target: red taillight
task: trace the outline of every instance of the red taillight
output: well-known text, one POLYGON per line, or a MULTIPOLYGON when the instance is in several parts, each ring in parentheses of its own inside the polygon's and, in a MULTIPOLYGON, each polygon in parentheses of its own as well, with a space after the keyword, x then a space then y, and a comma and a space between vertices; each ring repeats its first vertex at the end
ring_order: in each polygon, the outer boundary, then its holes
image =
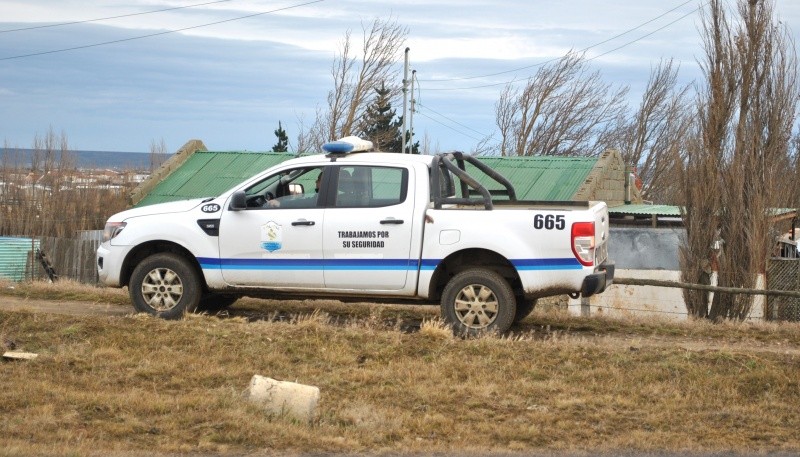
POLYGON ((573 253, 578 261, 585 266, 593 266, 594 262, 595 242, 595 226, 594 222, 577 222, 572 225, 571 232, 571 244, 573 253))

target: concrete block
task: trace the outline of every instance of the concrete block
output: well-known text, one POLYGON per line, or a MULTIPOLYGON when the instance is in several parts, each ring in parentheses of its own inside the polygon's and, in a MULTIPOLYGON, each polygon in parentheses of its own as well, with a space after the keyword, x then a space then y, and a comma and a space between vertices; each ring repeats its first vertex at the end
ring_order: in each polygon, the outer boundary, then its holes
POLYGON ((318 387, 278 380, 254 374, 247 391, 247 397, 250 401, 262 405, 269 414, 289 417, 307 423, 312 421, 315 417, 320 395, 320 391, 318 387))
POLYGON ((7 359, 18 360, 32 360, 38 357, 38 354, 34 353, 23 352, 11 351, 3 353, 3 357, 7 359))

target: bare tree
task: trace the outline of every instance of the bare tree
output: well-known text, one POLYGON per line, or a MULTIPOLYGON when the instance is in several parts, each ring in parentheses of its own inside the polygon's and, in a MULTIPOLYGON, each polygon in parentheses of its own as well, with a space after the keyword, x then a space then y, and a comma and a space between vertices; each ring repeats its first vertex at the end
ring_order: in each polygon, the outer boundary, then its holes
POLYGON ((431 136, 426 131, 424 134, 420 143, 420 154, 427 155, 433 155, 440 152, 440 146, 437 140, 435 143, 431 136))
MULTIPOLYGON (((699 126, 696 143, 702 147, 691 148, 684 172, 685 211, 684 216, 688 239, 682 266, 684 279, 690 281, 698 276, 697 268, 706 261, 717 229, 724 247, 719 263, 719 285, 735 287, 753 287, 758 274, 765 272, 765 262, 774 242, 769 209, 790 199, 791 190, 783 187, 780 179, 775 179, 790 160, 791 129, 795 122, 798 92, 795 48, 785 27, 775 23, 773 0, 738 0, 738 19, 734 23, 726 16, 722 0, 711 0, 703 18, 704 45, 707 59, 701 64, 707 83, 698 103, 699 126)), ((742 319, 750 312, 751 300, 747 297, 717 293, 709 311, 706 303, 693 300, 689 309, 695 316, 742 319)))
POLYGON ((638 109, 630 119, 624 119, 617 133, 612 139, 611 146, 620 151, 625 163, 637 167, 637 172, 643 181, 642 194, 645 199, 668 203, 674 202, 679 191, 676 169, 684 158, 689 129, 692 119, 687 98, 688 86, 677 87, 678 67, 670 60, 660 62, 652 71, 638 109))
POLYGON ((298 154, 302 154, 311 150, 311 147, 308 143, 310 136, 306 129, 305 121, 305 117, 301 114, 297 116, 298 129, 297 144, 295 150, 298 154))
POLYGON ((515 115, 519 105, 513 101, 516 95, 513 85, 509 84, 504 89, 498 101, 495 106, 496 123, 500 132, 500 136, 501 140, 498 148, 502 156, 517 155, 514 145, 516 144, 515 125, 515 115))
POLYGON ((0 165, 4 185, 0 194, 0 235, 70 237, 74 236, 76 230, 101 229, 107 217, 125 208, 125 195, 120 189, 102 188, 87 183, 85 174, 76 167, 76 155, 70 150, 65 133, 58 135, 50 128, 44 136, 37 134, 34 138, 30 164, 16 153, 2 155, 0 165))
POLYGON ((373 90, 385 81, 391 90, 391 97, 395 98, 401 91, 400 85, 387 83, 397 79, 392 76, 398 53, 409 30, 391 19, 387 20, 375 19, 370 26, 362 26, 362 46, 358 56, 353 50, 350 30, 346 34, 331 69, 334 85, 327 98, 327 108, 318 109, 314 123, 306 132, 304 138, 298 142, 304 145, 319 148, 325 141, 353 134, 361 129, 365 112, 370 102, 373 90))
POLYGON ((158 142, 153 139, 151 140, 149 148, 149 170, 151 173, 163 164, 169 157, 169 155, 166 144, 163 138, 158 142))
POLYGON ((493 136, 490 135, 483 138, 471 149, 470 154, 476 156, 491 154, 495 153, 495 147, 493 144, 493 136))
MULTIPOLYGON (((718 230, 721 224, 722 198, 722 181, 719 168, 725 161, 728 139, 728 131, 733 115, 740 69, 736 66, 731 54, 733 46, 729 21, 718 0, 712 0, 708 10, 704 11, 702 28, 706 60, 699 63, 706 78, 706 85, 699 93, 697 102, 698 122, 695 138, 690 145, 682 176, 683 197, 682 216, 687 233, 687 240, 681 251, 682 279, 687 282, 702 283, 708 282, 711 271, 711 263, 715 255, 712 249, 719 237, 718 230)), ((683 291, 689 314, 698 317, 709 317, 708 294, 696 291, 683 291)))
POLYGON ((789 202, 784 205, 785 207, 798 208, 800 209, 800 186, 795 185, 800 181, 800 129, 796 127, 795 132, 790 143, 790 148, 788 169, 792 171, 791 173, 786 173, 786 178, 789 182, 785 185, 793 189, 794 191, 791 196, 789 202))
POLYGON ((614 122, 624 113, 627 88, 614 88, 609 84, 603 83, 599 71, 590 72, 587 61, 582 54, 569 53, 555 63, 541 67, 521 90, 513 88, 513 82, 507 86, 495 106, 496 122, 501 133, 500 150, 505 155, 592 155, 602 152, 614 127, 614 122))

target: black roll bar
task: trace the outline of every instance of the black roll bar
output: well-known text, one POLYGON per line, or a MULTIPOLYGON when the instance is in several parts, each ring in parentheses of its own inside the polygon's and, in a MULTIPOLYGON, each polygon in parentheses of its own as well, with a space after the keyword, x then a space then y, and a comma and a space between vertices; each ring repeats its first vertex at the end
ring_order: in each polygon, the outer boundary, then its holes
POLYGON ((510 181, 496 171, 472 156, 458 151, 435 155, 432 168, 432 184, 434 207, 439 210, 444 203, 452 204, 475 205, 483 204, 486 210, 493 210, 493 204, 490 192, 466 171, 465 162, 469 163, 494 180, 505 187, 509 200, 517 201, 515 190, 510 181), (439 168, 443 167, 458 177, 461 182, 461 198, 442 196, 439 168), (469 198, 469 190, 470 186, 482 195, 482 201, 477 201, 469 198))

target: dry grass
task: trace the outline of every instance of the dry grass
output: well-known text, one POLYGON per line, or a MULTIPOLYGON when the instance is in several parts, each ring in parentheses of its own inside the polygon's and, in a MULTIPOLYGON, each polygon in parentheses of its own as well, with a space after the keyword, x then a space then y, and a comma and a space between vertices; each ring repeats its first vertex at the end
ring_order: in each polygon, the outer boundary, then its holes
MULTIPOLYGON (((632 451, 651 452, 800 452, 800 379, 800 325, 705 324, 671 324, 574 318, 557 312, 535 313, 510 336, 465 340, 452 337, 435 317, 435 308, 418 311, 419 331, 409 332, 392 323, 421 308, 382 307, 324 302, 272 302, 245 300, 235 305, 232 314, 260 311, 287 318, 251 322, 249 318, 196 316, 172 323, 144 316, 110 317, 60 316, 19 312, 0 313, 1 344, 41 354, 35 361, 0 363, 0 455, 73 455, 150 453, 267 453, 546 452, 563 453, 632 451), (253 373, 318 386, 322 391, 319 419, 310 425, 269 417, 241 397, 253 373)), ((39 294, 54 286, 20 285, 13 293, 39 294)), ((87 288, 70 294, 85 297, 96 293, 87 288)), ((96 290, 103 299, 120 291, 96 290)))
POLYGON ((102 302, 120 305, 130 306, 129 296, 126 289, 117 289, 101 287, 93 287, 66 279, 62 279, 54 283, 42 281, 14 283, 0 278, 0 295, 4 295, 32 299, 102 302))

